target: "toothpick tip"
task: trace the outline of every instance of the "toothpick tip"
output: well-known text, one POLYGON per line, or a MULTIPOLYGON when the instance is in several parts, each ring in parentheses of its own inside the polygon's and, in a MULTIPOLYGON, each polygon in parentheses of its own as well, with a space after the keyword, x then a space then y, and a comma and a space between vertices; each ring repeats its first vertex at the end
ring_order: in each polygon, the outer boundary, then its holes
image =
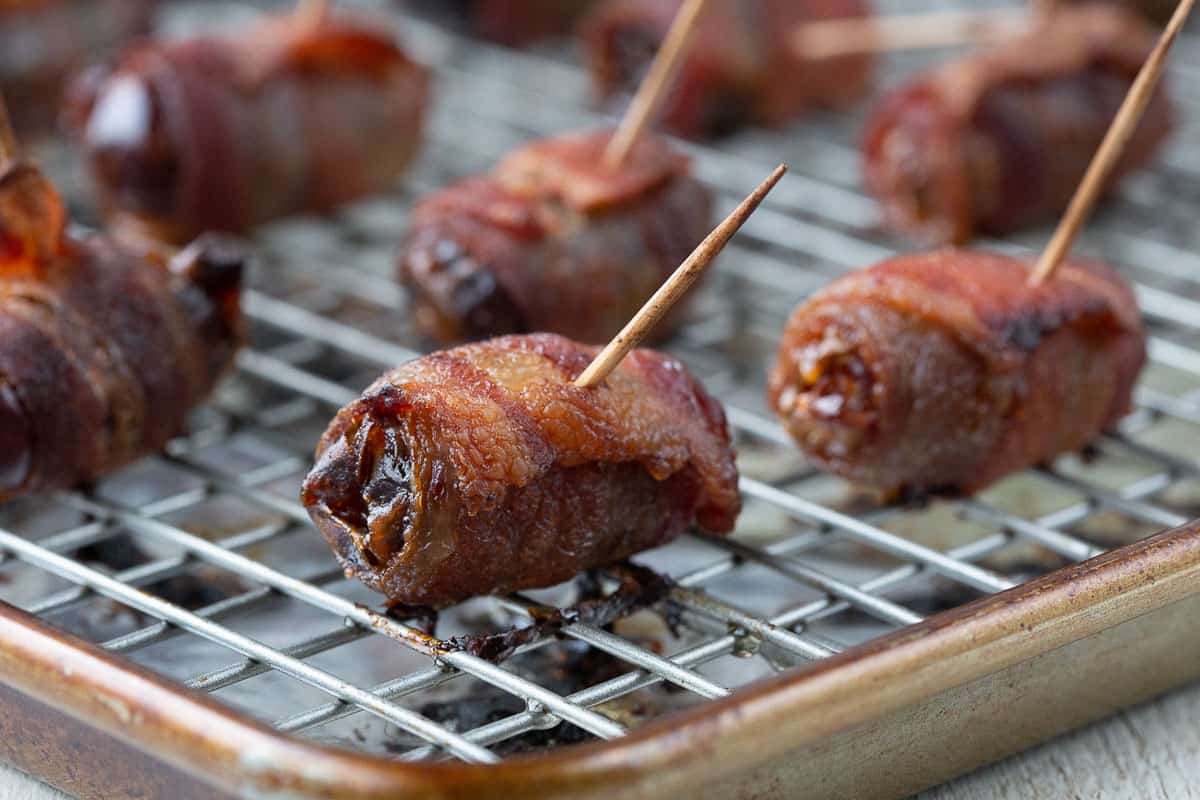
POLYGON ((614 371, 626 355, 638 345, 670 309, 682 298, 788 170, 787 165, 782 163, 704 239, 616 336, 574 381, 574 385, 581 388, 589 388, 598 384, 614 371))

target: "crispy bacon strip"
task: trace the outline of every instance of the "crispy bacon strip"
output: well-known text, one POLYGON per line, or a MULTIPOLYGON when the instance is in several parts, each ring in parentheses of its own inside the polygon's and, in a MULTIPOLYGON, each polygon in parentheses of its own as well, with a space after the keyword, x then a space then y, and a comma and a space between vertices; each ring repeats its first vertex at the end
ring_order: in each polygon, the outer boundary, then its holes
POLYGON ((605 131, 540 140, 511 153, 489 174, 466 179, 419 202, 398 260, 399 279, 410 291, 415 322, 425 334, 445 344, 502 334, 550 331, 588 342, 604 342, 619 330, 712 228, 710 192, 690 175, 689 161, 655 136, 643 136, 619 168, 604 167, 603 153, 611 134, 605 131))
POLYGON ((0 5, 0 87, 18 130, 27 135, 51 129, 58 114, 63 90, 73 74, 96 58, 102 58, 132 38, 148 33, 159 0, 4 0, 0 5))
POLYGON ((131 50, 115 65, 81 80, 70 116, 82 140, 101 199, 115 225, 133 228, 170 242, 184 242, 206 229, 241 232, 268 221, 304 211, 324 212, 361 197, 390 188, 407 167, 418 147, 428 94, 428 71, 404 55, 386 31, 335 16, 314 31, 289 16, 273 18, 232 36, 150 44, 131 50))
MULTIPOLYGON (((979 233, 1000 235, 1046 219, 1064 210, 1155 40, 1152 30, 1135 16, 1114 6, 1090 4, 1057 11, 1043 28, 988 51, 946 65, 913 80, 886 96, 869 122, 864 144, 865 185, 880 200, 889 223, 926 241, 964 243, 979 233)), ((1151 160, 1171 128, 1171 109, 1161 84, 1109 181, 1113 182, 1151 160)))
POLYGON ((422 14, 439 20, 472 35, 511 46, 524 45, 545 38, 569 33, 594 0, 402 0, 402 4, 422 14))
MULTIPOLYGON (((866 90, 874 62, 870 55, 858 55, 818 60, 805 59, 796 49, 791 37, 800 24, 822 20, 869 15, 868 0, 710 0, 661 114, 664 124, 679 135, 696 138, 726 134, 746 124, 778 126, 815 106, 837 106, 859 98, 866 90)), ((585 20, 584 35, 594 85, 599 96, 606 99, 636 89, 664 38, 683 0, 606 0, 585 20)))
POLYGON ((66 215, 57 193, 34 168, 19 163, 0 174, 0 499, 88 482, 162 446, 181 428, 186 412, 205 397, 230 364, 243 335, 238 300, 242 257, 222 243, 202 240, 171 258, 157 252, 134 253, 97 234, 78 238, 65 234, 66 215))
POLYGON ((937 253, 897 257, 839 279, 798 308, 789 320, 769 383, 769 399, 783 423, 807 454, 823 467, 854 482, 886 490, 974 492, 1009 473, 1080 448, 1130 409, 1132 387, 1146 359, 1146 338, 1132 289, 1114 270, 1096 263, 1065 262, 1053 280, 1034 288, 1027 285, 1028 264, 1006 256, 947 249, 937 253))
POLYGON ((509 336, 435 353, 390 371, 338 413, 317 448, 317 464, 304 482, 303 502, 350 574, 402 605, 444 606, 471 596, 548 586, 568 579, 581 570, 609 563, 674 539, 693 524, 710 533, 729 533, 740 510, 736 471, 723 409, 677 361, 649 350, 635 350, 601 386, 583 390, 570 383, 598 352, 557 335, 509 336))

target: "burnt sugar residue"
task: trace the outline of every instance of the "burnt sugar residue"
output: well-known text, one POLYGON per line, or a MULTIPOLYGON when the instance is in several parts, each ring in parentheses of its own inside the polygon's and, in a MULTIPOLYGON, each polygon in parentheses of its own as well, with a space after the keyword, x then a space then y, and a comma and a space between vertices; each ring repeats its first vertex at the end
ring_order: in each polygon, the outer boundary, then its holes
MULTIPOLYGON (((656 605, 665 599, 675 585, 670 579, 647 568, 627 562, 606 571, 619 579, 618 587, 610 593, 603 594, 596 572, 584 572, 579 581, 581 599, 567 608, 536 609, 531 612, 535 622, 530 625, 495 633, 453 637, 444 642, 449 649, 464 651, 495 663, 508 659, 521 646, 558 632, 570 624, 578 623, 596 627, 604 627, 636 611, 656 605)), ((668 611, 666 618, 671 627, 677 627, 677 616, 668 611)))

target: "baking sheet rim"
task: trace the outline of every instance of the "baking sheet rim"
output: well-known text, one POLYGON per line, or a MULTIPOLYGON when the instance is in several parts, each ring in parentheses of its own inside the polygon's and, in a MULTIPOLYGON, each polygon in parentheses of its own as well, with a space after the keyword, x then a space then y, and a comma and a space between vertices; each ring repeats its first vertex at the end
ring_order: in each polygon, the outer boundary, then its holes
POLYGON ((1196 521, 930 618, 921 623, 737 691, 729 697, 650 723, 620 740, 575 746, 549 753, 520 756, 489 766, 454 763, 408 763, 345 751, 281 734, 198 692, 191 691, 62 632, 7 604, 0 604, 0 682, 225 790, 261 797, 381 799, 412 791, 422 797, 501 798, 536 788, 542 798, 644 796, 697 787, 755 767, 821 739, 1137 617, 1200 592, 1200 521, 1196 521))

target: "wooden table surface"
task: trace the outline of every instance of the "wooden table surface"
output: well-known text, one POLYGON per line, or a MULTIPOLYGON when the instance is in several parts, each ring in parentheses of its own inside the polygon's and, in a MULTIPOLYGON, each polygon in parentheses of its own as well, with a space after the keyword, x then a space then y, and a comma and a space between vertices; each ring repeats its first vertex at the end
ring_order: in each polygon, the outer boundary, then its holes
MULTIPOLYGON (((1079 731, 925 793, 919 800, 1126 800, 1183 800, 1200 799, 1200 686, 1168 696, 1079 731)), ((0 765, 0 800, 63 800, 67 796, 0 765)))

